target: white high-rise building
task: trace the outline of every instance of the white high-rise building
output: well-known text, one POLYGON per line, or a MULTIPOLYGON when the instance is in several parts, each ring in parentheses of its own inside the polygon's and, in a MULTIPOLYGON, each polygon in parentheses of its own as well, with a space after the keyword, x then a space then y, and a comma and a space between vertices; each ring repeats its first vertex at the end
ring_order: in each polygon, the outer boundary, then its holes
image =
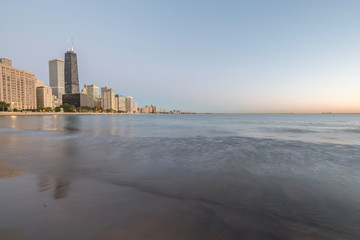
POLYGON ((138 111, 137 102, 134 102, 133 105, 134 106, 133 109, 136 114, 138 111))
POLYGON ((95 85, 86 85, 86 89, 88 100, 88 106, 94 108, 92 107, 96 107, 96 101, 99 97, 99 87, 95 85))
POLYGON ((122 112, 126 112, 126 97, 121 95, 119 95, 119 109, 118 111, 122 112))
POLYGON ((49 61, 49 78, 50 86, 52 89, 52 94, 57 97, 57 99, 63 100, 62 99, 62 95, 65 94, 65 87, 64 68, 64 61, 61 59, 54 59, 49 61))
POLYGON ((126 112, 131 113, 133 113, 134 109, 133 102, 133 97, 129 96, 127 97, 126 98, 126 112))
POLYGON ((102 87, 101 90, 102 106, 103 110, 107 110, 110 109, 115 110, 115 98, 113 89, 109 87, 102 87))

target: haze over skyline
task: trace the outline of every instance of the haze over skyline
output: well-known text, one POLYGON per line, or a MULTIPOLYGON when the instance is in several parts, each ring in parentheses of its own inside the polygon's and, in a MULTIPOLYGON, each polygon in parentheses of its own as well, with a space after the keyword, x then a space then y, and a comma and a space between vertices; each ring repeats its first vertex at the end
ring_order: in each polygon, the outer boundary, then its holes
POLYGON ((134 96, 140 105, 153 104, 170 110, 175 108, 187 111, 210 112, 360 112, 360 2, 356 1, 328 1, 140 1, 56 1, 1 1, 2 18, 7 20, 3 25, 1 37, 0 56, 13 60, 13 66, 36 73, 37 78, 49 83, 48 60, 64 57, 70 35, 74 36, 74 50, 78 55, 79 77, 81 89, 85 83, 113 87, 116 93, 134 96))

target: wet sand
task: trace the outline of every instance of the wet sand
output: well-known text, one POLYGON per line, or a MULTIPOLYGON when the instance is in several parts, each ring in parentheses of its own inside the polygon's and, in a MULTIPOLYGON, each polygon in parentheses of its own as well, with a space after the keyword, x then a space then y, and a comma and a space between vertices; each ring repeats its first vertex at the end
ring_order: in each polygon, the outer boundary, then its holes
MULTIPOLYGON (((7 118, 0 124, 0 145, 2 146, 0 172, 3 176, 0 180, 0 239, 129 239, 164 240, 173 239, 186 240, 228 239, 331 240, 343 239, 350 240, 360 239, 360 188, 359 145, 326 144, 263 138, 227 136, 164 137, 153 131, 150 137, 138 136, 136 130, 140 127, 130 118, 79 116, 57 116, 59 117, 7 118)), ((140 124, 152 130, 157 127, 155 118, 150 117, 140 124)))
POLYGON ((111 184, 93 179, 78 179, 71 183, 63 179, 56 179, 45 184, 34 176, 28 175, 15 180, 9 180, 1 183, 1 189, 11 193, 2 197, 0 203, 8 208, 1 210, 2 217, 0 235, 1 240, 5 236, 17 237, 16 239, 136 239, 164 240, 169 239, 201 239, 334 239, 357 239, 345 232, 333 231, 328 231, 319 226, 310 227, 290 219, 282 219, 281 210, 269 207, 268 211, 259 211, 250 206, 244 207, 224 204, 220 202, 168 194, 155 193, 150 190, 146 190, 119 184, 111 184), (35 192, 34 182, 38 182, 38 188, 35 192), (26 238, 21 238, 16 236, 23 236, 26 232, 26 238), (13 228, 19 225, 23 227, 13 228))
POLYGON ((23 175, 22 172, 19 171, 1 161, 0 162, 0 179, 3 178, 7 178, 18 177, 23 175))

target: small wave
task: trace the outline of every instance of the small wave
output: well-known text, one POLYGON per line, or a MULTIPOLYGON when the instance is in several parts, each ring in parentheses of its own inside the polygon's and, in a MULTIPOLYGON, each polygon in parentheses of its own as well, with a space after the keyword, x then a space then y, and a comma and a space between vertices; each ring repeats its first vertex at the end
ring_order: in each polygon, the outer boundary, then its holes
POLYGON ((313 130, 298 128, 267 128, 274 132, 278 132, 293 133, 317 133, 317 131, 313 130))
POLYGON ((350 133, 360 133, 360 128, 346 128, 348 129, 344 129, 340 130, 343 132, 350 133))

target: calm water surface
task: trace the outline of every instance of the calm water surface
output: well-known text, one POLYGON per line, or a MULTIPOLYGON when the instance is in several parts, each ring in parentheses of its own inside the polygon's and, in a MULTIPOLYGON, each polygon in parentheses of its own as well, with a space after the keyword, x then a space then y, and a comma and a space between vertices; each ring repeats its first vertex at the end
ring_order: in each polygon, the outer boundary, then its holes
POLYGON ((97 115, 13 116, 0 116, 0 239, 149 239, 153 240, 190 239, 282 239, 286 240, 329 239, 360 239, 360 114, 272 114, 262 115, 210 114, 206 115, 97 115))

